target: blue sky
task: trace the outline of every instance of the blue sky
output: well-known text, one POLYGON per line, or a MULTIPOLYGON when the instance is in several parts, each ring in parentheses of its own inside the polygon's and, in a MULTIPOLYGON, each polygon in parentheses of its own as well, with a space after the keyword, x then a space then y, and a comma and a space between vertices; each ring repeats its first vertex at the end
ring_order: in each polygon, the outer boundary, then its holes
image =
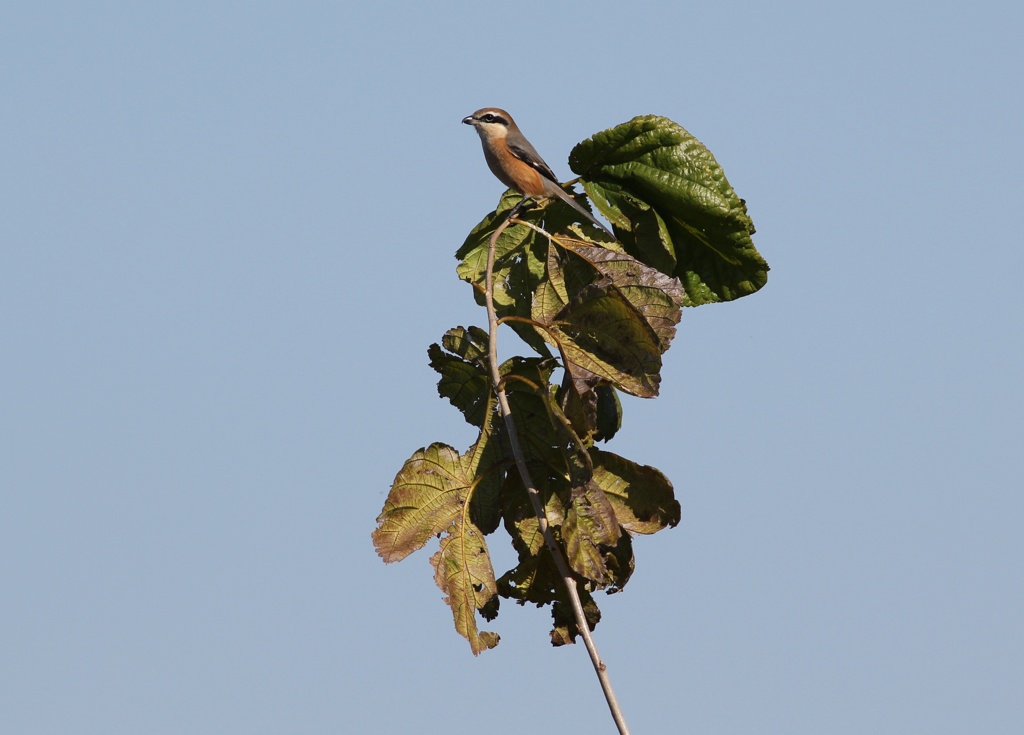
MULTIPOLYGON (((663 470, 675 484, 684 519, 676 529, 636 541, 637 571, 622 594, 597 598, 605 616, 595 633, 633 732, 1021 733, 1024 674, 1023 392, 1024 256, 1018 225, 1022 192, 1021 9, 995 3, 628 3, 125 3, 23 3, 0 10, 0 385, 0 704, 6 731, 23 734, 417 732, 613 732, 583 648, 550 648, 548 611, 502 605, 499 648, 474 659, 433 583, 428 549, 395 566, 381 564, 368 538, 394 475, 414 449, 436 440, 465 448, 473 432, 437 393, 425 349, 450 326, 485 323, 451 255, 502 194, 462 117, 483 105, 506 107, 560 177, 574 143, 641 113, 669 116, 709 146, 749 210, 771 272, 764 290, 738 302, 685 311, 656 401, 626 400, 624 428, 608 448, 663 470)), ((498 564, 512 564, 513 552, 499 534, 489 542, 498 564)))

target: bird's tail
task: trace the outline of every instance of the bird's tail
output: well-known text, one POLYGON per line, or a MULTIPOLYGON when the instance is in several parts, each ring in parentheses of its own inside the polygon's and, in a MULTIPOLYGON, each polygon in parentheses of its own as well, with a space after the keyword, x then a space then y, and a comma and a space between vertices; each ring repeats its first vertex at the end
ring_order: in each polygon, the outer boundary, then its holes
POLYGON ((572 207, 589 221, 609 235, 614 238, 614 234, 604 225, 590 212, 578 203, 572 195, 560 186, 556 184, 547 188, 553 194, 572 207))

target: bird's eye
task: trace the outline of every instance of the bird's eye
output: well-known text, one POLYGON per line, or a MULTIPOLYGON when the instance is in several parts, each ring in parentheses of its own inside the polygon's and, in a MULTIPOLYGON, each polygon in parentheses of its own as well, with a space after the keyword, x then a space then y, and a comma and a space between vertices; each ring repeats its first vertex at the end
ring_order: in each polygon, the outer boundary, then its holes
POLYGON ((487 113, 480 118, 484 122, 491 123, 496 121, 496 117, 491 113, 487 113))

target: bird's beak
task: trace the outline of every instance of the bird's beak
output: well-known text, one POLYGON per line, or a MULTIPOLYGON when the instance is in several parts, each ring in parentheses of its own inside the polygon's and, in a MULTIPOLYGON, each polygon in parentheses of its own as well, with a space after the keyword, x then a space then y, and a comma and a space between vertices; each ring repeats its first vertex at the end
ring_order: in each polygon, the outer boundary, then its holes
POLYGON ((463 124, 472 125, 476 122, 472 116, 468 116, 464 118, 463 117, 462 122, 463 124))

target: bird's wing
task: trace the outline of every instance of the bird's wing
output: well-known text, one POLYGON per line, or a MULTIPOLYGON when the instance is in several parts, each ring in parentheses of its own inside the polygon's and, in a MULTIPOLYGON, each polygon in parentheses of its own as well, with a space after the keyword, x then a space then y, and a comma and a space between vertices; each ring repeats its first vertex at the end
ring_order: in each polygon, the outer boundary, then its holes
POLYGON ((616 237, 607 228, 563 189, 551 169, 543 160, 531 144, 521 135, 510 136, 506 137, 506 143, 511 152, 518 158, 537 170, 544 178, 549 180, 552 185, 545 187, 546 192, 556 196, 571 206, 587 219, 613 238, 616 237))
POLYGON ((545 178, 557 184, 558 182, 557 177, 535 149, 524 137, 518 136, 515 137, 509 136, 506 140, 508 147, 515 156, 535 169, 545 178))

